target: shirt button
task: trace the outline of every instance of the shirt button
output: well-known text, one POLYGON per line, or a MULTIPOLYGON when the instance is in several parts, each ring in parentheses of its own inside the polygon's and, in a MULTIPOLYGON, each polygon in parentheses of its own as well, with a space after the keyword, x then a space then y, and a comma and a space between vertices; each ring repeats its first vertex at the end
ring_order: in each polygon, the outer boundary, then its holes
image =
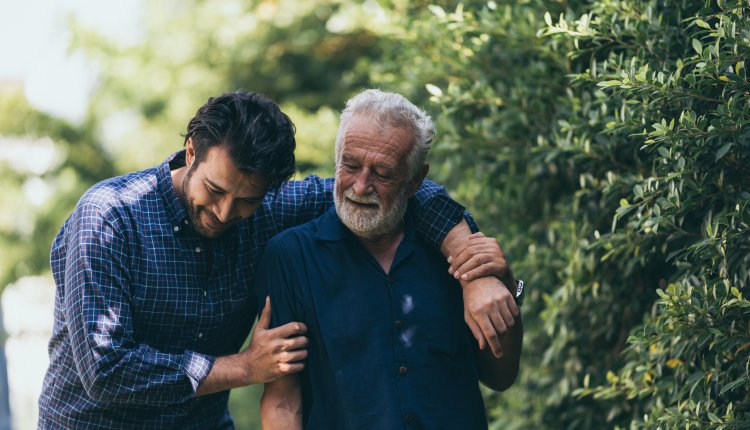
POLYGON ((201 332, 199 334, 198 332, 198 337, 200 340, 203 336, 203 333, 201 332))
POLYGON ((404 375, 407 373, 407 368, 405 366, 401 366, 399 369, 399 374, 404 375))
POLYGON ((207 295, 207 290, 204 290, 203 292, 203 296, 206 297, 207 295))
POLYGON ((399 320, 398 320, 394 322, 394 327, 397 329, 401 329, 403 326, 402 322, 399 320))
POLYGON ((414 417, 412 414, 408 414, 408 413, 404 415, 404 420, 407 422, 405 423, 412 424, 414 421, 414 417))
POLYGON ((395 282, 395 278, 393 276, 389 275, 387 277, 387 281, 389 284, 393 284, 395 282))
POLYGON ((188 225, 189 223, 188 219, 184 219, 183 221, 184 225, 188 225))
POLYGON ((180 228, 179 226, 174 226, 173 228, 174 232, 179 232, 180 228))
POLYGON ((199 246, 195 248, 195 252, 198 253, 200 253, 202 251, 201 246, 200 248, 199 246))

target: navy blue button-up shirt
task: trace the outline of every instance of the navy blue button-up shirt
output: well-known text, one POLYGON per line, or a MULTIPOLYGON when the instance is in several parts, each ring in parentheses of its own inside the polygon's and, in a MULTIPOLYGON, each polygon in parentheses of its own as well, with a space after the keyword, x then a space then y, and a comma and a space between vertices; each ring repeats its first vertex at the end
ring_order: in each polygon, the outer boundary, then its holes
POLYGON ((416 237, 412 221, 407 221, 405 234, 388 274, 339 220, 333 207, 321 217, 302 226, 285 231, 270 241, 260 264, 256 281, 258 290, 270 290, 273 326, 300 320, 307 325, 309 341, 307 364, 300 377, 303 402, 303 424, 306 429, 482 429, 488 427, 478 382, 477 345, 464 321, 461 287, 447 272, 447 263, 434 247, 416 237))
MULTIPOLYGON (((49 346, 50 362, 40 399, 39 428, 124 429, 178 428, 183 429, 232 428, 232 421, 227 409, 228 391, 197 397, 194 392, 210 371, 216 356, 237 353, 248 334, 262 299, 251 289, 256 265, 268 240, 276 233, 317 216, 332 204, 332 180, 311 176, 302 181, 289 181, 277 192, 269 193, 256 213, 217 239, 204 239, 194 231, 173 186, 169 170, 184 166, 184 151, 178 152, 156 167, 103 181, 86 192, 62 227, 51 249, 51 266, 56 284, 55 321, 49 346)), ((459 220, 464 208, 449 199, 441 187, 431 184, 420 189, 420 233, 438 246, 449 229, 459 220)))

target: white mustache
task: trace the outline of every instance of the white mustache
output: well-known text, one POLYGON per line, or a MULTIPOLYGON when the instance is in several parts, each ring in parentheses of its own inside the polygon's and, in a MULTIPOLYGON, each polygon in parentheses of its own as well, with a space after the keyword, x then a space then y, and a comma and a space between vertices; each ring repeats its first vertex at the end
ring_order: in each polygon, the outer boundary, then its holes
POLYGON ((381 207, 382 202, 377 194, 372 193, 365 195, 358 195, 350 188, 344 191, 344 195, 346 198, 356 203, 365 204, 374 204, 381 207))

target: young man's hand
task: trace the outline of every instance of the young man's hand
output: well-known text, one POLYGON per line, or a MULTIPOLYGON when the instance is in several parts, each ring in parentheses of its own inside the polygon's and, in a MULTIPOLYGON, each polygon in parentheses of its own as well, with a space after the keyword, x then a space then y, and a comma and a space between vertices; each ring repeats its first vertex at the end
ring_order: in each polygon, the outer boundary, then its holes
POLYGON ((244 350, 236 354, 221 357, 217 357, 211 370, 206 378, 197 389, 196 395, 204 395, 248 385, 273 381, 281 377, 301 371, 304 367, 304 361, 307 357, 307 338, 303 336, 307 329, 304 324, 296 322, 289 323, 273 329, 269 329, 271 318, 271 308, 270 301, 267 297, 265 306, 253 332, 250 345, 244 350))
POLYGON ((297 322, 292 322, 276 328, 269 329, 271 318, 271 308, 270 299, 267 298, 265 306, 253 332, 251 342, 247 349, 241 352, 242 359, 250 374, 250 383, 263 383, 272 381, 286 375, 301 371, 304 367, 304 361, 307 357, 307 348, 308 341, 306 337, 302 336, 307 330, 305 324, 297 322))

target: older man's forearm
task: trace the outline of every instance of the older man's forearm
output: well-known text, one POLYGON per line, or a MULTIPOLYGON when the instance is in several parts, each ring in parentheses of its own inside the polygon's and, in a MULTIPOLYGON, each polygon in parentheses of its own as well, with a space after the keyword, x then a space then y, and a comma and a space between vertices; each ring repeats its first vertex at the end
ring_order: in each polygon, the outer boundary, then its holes
POLYGON ((262 427, 265 430, 302 430, 302 402, 298 376, 294 375, 289 375, 275 381, 265 384, 263 393, 260 404, 260 408, 262 427))

